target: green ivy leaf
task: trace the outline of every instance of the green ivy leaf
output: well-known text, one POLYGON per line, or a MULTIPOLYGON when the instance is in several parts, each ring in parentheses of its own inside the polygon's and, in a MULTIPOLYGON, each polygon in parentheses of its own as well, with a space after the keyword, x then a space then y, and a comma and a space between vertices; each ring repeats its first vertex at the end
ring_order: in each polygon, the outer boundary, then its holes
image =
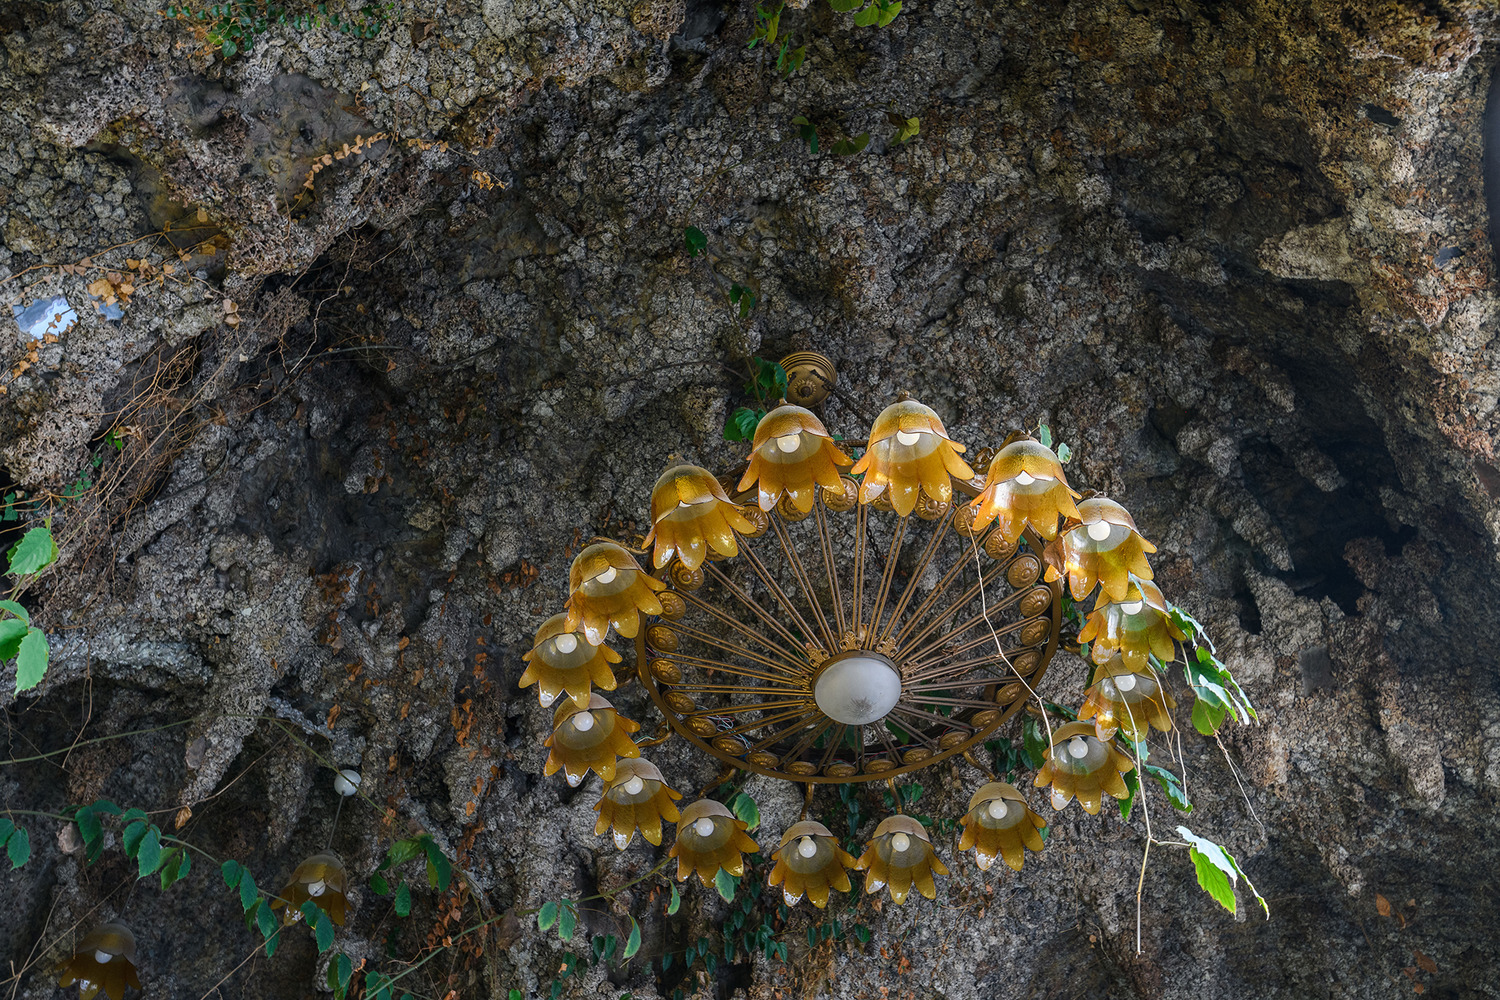
POLYGON ((160 881, 162 891, 166 891, 172 884, 179 880, 181 876, 179 872, 182 862, 186 855, 182 848, 174 847, 163 852, 160 864, 160 881))
POLYGON ((688 226, 684 232, 685 244, 690 257, 695 257, 705 252, 706 248, 706 236, 697 226, 688 226))
POLYGON ((35 574, 55 562, 58 555, 58 548, 49 529, 45 527, 37 527, 29 530, 8 552, 9 567, 8 572, 19 577, 23 577, 35 574))
POLYGON ((331 964, 332 969, 336 964, 336 989, 339 996, 343 996, 346 992, 353 970, 352 962, 347 955, 340 953, 337 957, 336 963, 331 964))
POLYGON ((247 911, 260 900, 254 878, 248 868, 243 868, 238 888, 243 910, 247 911))
POLYGON ((12 865, 12 870, 19 869, 29 860, 31 851, 28 832, 17 825, 5 840, 7 855, 12 865))
POLYGON ((236 861, 232 859, 224 862, 221 866, 221 872, 227 887, 234 888, 238 886, 244 870, 242 866, 236 861))
POLYGON ((667 915, 673 915, 677 913, 681 903, 681 897, 677 886, 674 883, 671 887, 671 897, 666 911, 667 915))
POLYGON ((740 791, 731 804, 731 808, 738 819, 745 823, 747 831, 752 832, 757 829, 761 821, 758 805, 754 799, 746 793, 740 791))
POLYGON ((1193 834, 1187 827, 1179 826, 1176 831, 1190 844, 1190 852, 1200 886, 1233 915, 1236 909, 1233 889, 1239 878, 1244 878, 1249 889, 1263 908, 1265 915, 1269 919, 1268 905, 1241 870, 1236 861, 1223 846, 1193 834))
POLYGON ((4 609, 23 621, 29 622, 29 613, 22 605, 15 601, 11 600, 0 600, 0 609, 4 609))
POLYGON ((813 155, 817 155, 819 150, 817 130, 805 116, 799 115, 792 119, 793 124, 799 126, 799 135, 808 145, 810 151, 813 155))
POLYGON ((549 901, 542 905, 538 913, 538 929, 544 932, 550 930, 557 921, 559 913, 559 906, 557 902, 549 901))
POLYGON ((138 846, 137 857, 139 877, 144 878, 154 873, 163 861, 163 854, 160 841, 160 830, 152 824, 147 829, 138 846))
POLYGON ((126 826, 122 833, 122 846, 127 857, 136 858, 141 843, 149 826, 144 819, 137 819, 126 826))
POLYGON ((47 669, 49 654, 48 644, 44 632, 34 627, 29 627, 26 634, 21 640, 16 657, 17 671, 16 694, 34 688, 39 684, 47 669))
POLYGON ((10 660, 18 654, 22 641, 29 631, 27 622, 16 618, 7 618, 0 621, 0 661, 10 660))
POLYGON ((634 956, 640 949, 642 941, 641 929, 634 917, 631 917, 631 929, 623 954, 623 959, 628 960, 634 956))
POLYGON ((1185 813, 1193 812, 1193 806, 1187 796, 1177 776, 1171 771, 1156 765, 1144 764, 1143 768, 1145 772, 1155 779, 1166 795, 1173 808, 1185 813))
POLYGON ((862 151, 867 147, 870 140, 870 133, 866 132, 855 137, 842 139, 834 144, 832 151, 835 155, 844 156, 853 155, 862 151))
POLYGON ((407 883, 403 881, 397 887, 393 904, 396 914, 402 918, 409 916, 411 910, 412 902, 410 889, 407 883))
POLYGON ((748 441, 753 440, 755 429, 764 414, 746 407, 739 407, 731 413, 726 423, 724 431, 724 438, 729 441, 748 441))
POLYGON ((738 879, 727 871, 721 868, 717 872, 714 879, 717 890, 723 899, 727 902, 733 902, 736 892, 738 879))
POLYGON ((81 806, 76 811, 74 820, 77 825, 84 844, 87 864, 96 860, 102 848, 103 836, 102 824, 92 806, 81 806))
POLYGON ((263 906, 258 909, 255 922, 257 927, 267 941, 268 949, 268 956, 274 948, 273 938, 279 926, 275 915, 269 906, 263 906))
POLYGON ((852 930, 857 939, 862 943, 867 943, 871 940, 872 932, 870 928, 862 924, 855 924, 852 930))
POLYGON ((334 930, 331 921, 326 913, 312 901, 308 900, 301 905, 300 910, 306 923, 313 929, 318 951, 321 954, 327 951, 332 945, 334 941, 334 930))
POLYGON ((1214 735, 1222 724, 1226 716, 1226 710, 1212 705, 1200 698, 1195 700, 1192 711, 1191 716, 1194 727, 1203 735, 1210 736, 1214 735))
POLYGON ((1128 792, 1127 796, 1123 799, 1118 800, 1118 807, 1123 821, 1128 821, 1133 810, 1134 803, 1139 789, 1139 776, 1133 768, 1132 770, 1124 774, 1123 780, 1128 792))
POLYGON ((447 890, 451 880, 452 868, 451 863, 430 835, 423 835, 419 842, 427 857, 427 873, 429 884, 443 891, 447 890))
POLYGON ((1030 766, 1034 769, 1040 769, 1045 762, 1050 749, 1047 737, 1043 732, 1040 723, 1033 717, 1027 714, 1023 727, 1023 749, 1030 766))
POLYGON ((388 881, 378 872, 371 877, 369 883, 371 888, 378 896, 385 896, 389 894, 391 890, 388 881))
POLYGON ((564 941, 571 941, 577 924, 578 915, 570 902, 564 901, 560 909, 558 924, 558 930, 559 938, 564 941))
POLYGON ((222 53, 226 59, 233 56, 238 52, 238 47, 234 41, 225 38, 222 44, 222 53))
POLYGON ((394 842, 388 850, 386 857, 377 870, 382 871, 396 867, 422 854, 423 849, 419 839, 405 839, 394 842))
POLYGON ((829 0, 831 9, 836 12, 843 13, 847 13, 861 7, 867 0, 829 0))

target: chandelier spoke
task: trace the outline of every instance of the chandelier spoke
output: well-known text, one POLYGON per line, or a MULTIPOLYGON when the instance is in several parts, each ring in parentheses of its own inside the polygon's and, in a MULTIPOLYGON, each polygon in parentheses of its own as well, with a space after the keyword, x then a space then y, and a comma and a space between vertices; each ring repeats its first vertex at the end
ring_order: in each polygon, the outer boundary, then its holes
POLYGON ((943 540, 952 524, 956 504, 950 504, 948 509, 941 518, 917 563, 908 576, 906 584, 887 622, 880 632, 875 644, 878 646, 890 637, 891 632, 899 621, 909 602, 943 540))
MULTIPOLYGON (((706 612, 717 621, 747 638, 764 646, 771 654, 780 658, 787 668, 800 672, 805 668, 798 653, 787 649, 729 615, 710 605, 691 593, 682 593, 683 598, 688 605, 706 612)), ((673 623, 673 629, 681 628, 680 623, 673 623)))
POLYGON ((889 554, 884 565, 880 584, 873 607, 870 630, 872 636, 880 631, 880 625, 891 582, 894 576, 907 524, 909 518, 903 516, 898 521, 892 536, 889 554))
POLYGON ((769 682, 773 684, 780 684, 788 675, 768 674, 750 669, 739 665, 717 660, 680 653, 673 653, 673 660, 696 665, 712 670, 720 670, 737 676, 741 676, 769 682))
POLYGON ((855 538, 851 614, 853 635, 857 638, 861 633, 864 565, 867 540, 866 522, 867 518, 867 506, 861 503, 856 506, 856 533, 855 538))
POLYGON ((947 633, 921 649, 907 656, 908 671, 919 672, 936 662, 949 663, 953 657, 990 644, 997 638, 1023 630, 1030 623, 1027 619, 1004 624, 986 631, 978 636, 952 646, 942 645, 962 633, 958 631, 947 633), (925 655, 926 659, 918 658, 925 655))
POLYGON ((830 629, 820 603, 816 598, 811 582, 796 548, 790 541, 780 518, 773 513, 769 519, 805 599, 812 610, 825 643, 825 648, 831 651, 838 648, 837 640, 830 629))
MULTIPOLYGON (((832 605, 839 634, 843 634, 847 629, 838 573, 835 566, 835 559, 832 540, 829 534, 823 502, 815 502, 814 511, 818 532, 820 549, 829 584, 832 605)), ((822 487, 819 487, 819 501, 822 499, 822 487)), ((839 648, 836 641, 829 649, 839 648)))
POLYGON ((959 610, 980 595, 982 586, 993 583, 996 577, 1004 578, 1006 566, 1002 564, 993 567, 987 575, 981 575, 975 583, 918 633, 907 640, 905 645, 899 648, 898 655, 905 657, 911 655, 910 651, 916 647, 934 631, 939 628, 959 610))
POLYGON ((924 599, 896 636, 894 641, 898 648, 905 643, 910 632, 922 622, 933 606, 964 571, 967 565, 966 561, 960 558, 947 570, 931 594, 924 599))
MULTIPOLYGON (((751 748, 754 751, 766 750, 782 739, 808 727, 817 725, 816 718, 811 719, 806 711, 798 715, 796 721, 791 725, 774 732, 755 743, 751 748)), ((775 721, 785 721, 782 717, 775 721)))
POLYGON ((899 714, 909 717, 922 719, 931 724, 939 725, 955 730, 972 732, 974 727, 956 719, 945 716, 916 709, 903 704, 893 709, 893 714, 899 714))
MULTIPOLYGON (((800 720, 787 731, 793 731, 806 724, 807 710, 806 706, 800 706, 793 709, 785 710, 748 723, 744 723, 727 730, 723 730, 714 734, 716 736, 728 736, 746 734, 754 730, 763 728, 770 725, 794 719, 800 720)), ((701 717, 710 719, 715 713, 704 713, 701 717)))
MULTIPOLYGON (((709 633, 675 622, 671 628, 681 636, 688 637, 712 647, 780 672, 791 677, 805 676, 807 669, 806 663, 799 664, 789 659, 775 659, 765 656, 709 633)), ((665 655, 675 656, 675 653, 665 655)))
POLYGON ((783 637, 795 649, 802 648, 804 640, 799 640, 788 631, 783 624, 756 602, 712 563, 704 562, 703 568, 745 605, 750 611, 783 637))
MULTIPOLYGON (((754 572, 771 591, 785 611, 795 622, 796 626, 801 629, 804 636, 803 645, 815 642, 817 633, 807 623, 789 595, 749 545, 742 544, 741 551, 754 572)), ((803 594, 807 599, 812 602, 810 596, 803 594)))

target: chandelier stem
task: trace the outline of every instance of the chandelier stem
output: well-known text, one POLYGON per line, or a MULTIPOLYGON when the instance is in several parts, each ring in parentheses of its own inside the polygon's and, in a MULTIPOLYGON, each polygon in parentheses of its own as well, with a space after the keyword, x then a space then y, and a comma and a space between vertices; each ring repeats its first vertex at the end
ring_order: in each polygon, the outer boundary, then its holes
POLYGON ((811 783, 806 783, 805 788, 804 801, 798 822, 806 820, 811 809, 811 805, 815 786, 811 783))

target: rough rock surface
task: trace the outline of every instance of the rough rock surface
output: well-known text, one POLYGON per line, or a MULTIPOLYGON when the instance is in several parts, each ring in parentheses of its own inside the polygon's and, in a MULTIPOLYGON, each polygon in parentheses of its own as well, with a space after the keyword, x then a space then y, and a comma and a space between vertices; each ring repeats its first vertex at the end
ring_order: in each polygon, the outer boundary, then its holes
MULTIPOLYGON (((956 863, 935 904, 837 903, 833 915, 873 931, 808 946, 805 905, 776 923, 789 960, 588 968, 562 982, 563 996, 1105 997, 1460 997, 1497 995, 1500 843, 1491 835, 1500 777, 1496 297, 1485 194, 1484 113, 1500 32, 1485 0, 962 2, 912 0, 887 28, 858 28, 817 0, 782 15, 808 62, 785 81, 762 46, 746 51, 753 6, 728 0, 471 0, 397 8, 376 38, 273 26, 248 53, 227 60, 146 0, 14 0, 0 7, 0 266, 7 303, 64 293, 81 318, 54 343, 1 337, 0 457, 6 489, 51 496, 63 561, 25 600, 52 637, 53 664, 41 689, 16 699, 0 677, 8 758, 127 730, 155 730, 0 769, 0 807, 51 812, 99 797, 187 818, 180 835, 273 886, 331 838, 357 874, 357 907, 338 949, 390 972, 477 918, 613 890, 652 869, 658 852, 593 837, 593 795, 540 777, 547 712, 514 687, 532 630, 561 605, 577 539, 635 532, 656 474, 675 456, 722 468, 743 454, 720 434, 748 357, 815 348, 834 358, 848 396, 869 413, 903 389, 938 409, 955 437, 977 446, 1043 420, 1075 450, 1072 476, 1124 500, 1158 546, 1158 581, 1209 625, 1261 712, 1260 725, 1184 741, 1195 831, 1226 843, 1271 905, 1267 922, 1242 889, 1235 919, 1200 892, 1181 849, 1154 850, 1135 941, 1143 823, 1060 813, 1046 851, 1017 875, 956 863), (391 838, 426 829, 472 877, 473 895, 444 899, 420 886, 407 922, 363 885, 391 838), (362 768, 376 809, 345 807, 336 827, 327 761, 362 768), (112 272, 131 284, 118 322, 96 315, 85 287, 112 272), (886 110, 921 118, 921 136, 896 145, 886 110), (735 282, 758 297, 742 320, 726 297, 735 282), (868 131, 868 149, 833 156, 835 139, 868 131), (795 115, 818 126, 817 156, 797 137, 795 115), (685 252, 687 225, 707 235, 705 256, 685 252)), ((207 860, 170 892, 137 882, 114 846, 90 868, 57 822, 16 816, 32 830, 33 862, 0 878, 0 951, 21 974, 6 993, 41 998, 81 926, 118 915, 136 927, 150 996, 294 996, 327 989, 310 936, 295 932, 269 962, 207 860)), ((567 949, 524 914, 402 980, 419 996, 547 996, 567 949)), ((620 933, 627 911, 641 916, 647 957, 715 936, 730 907, 695 887, 671 917, 656 879, 584 912, 579 934, 620 933)), ((964 765, 924 774, 924 812, 956 816, 978 773, 964 765)), ((798 788, 756 778, 766 852, 801 807, 798 788)), ((713 766, 671 746, 657 760, 688 791, 713 780, 713 766)), ((1060 656, 1048 680, 1052 697, 1076 701, 1083 666, 1060 656)), ((864 836, 883 807, 877 789, 863 789, 864 836)), ((860 428, 859 415, 835 399, 829 422, 860 428)), ((824 789, 819 814, 842 816, 843 803, 824 789)), ((1156 799, 1157 834, 1178 822, 1156 799)))

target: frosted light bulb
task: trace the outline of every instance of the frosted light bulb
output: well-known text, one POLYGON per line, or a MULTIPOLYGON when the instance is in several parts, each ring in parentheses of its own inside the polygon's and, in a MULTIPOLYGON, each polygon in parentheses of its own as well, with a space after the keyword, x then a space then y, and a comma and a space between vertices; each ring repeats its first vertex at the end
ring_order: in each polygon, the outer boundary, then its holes
POLYGON ((921 438, 921 432, 897 431, 896 438, 899 444, 908 447, 915 445, 921 438))
POLYGON ((701 838, 707 838, 713 834, 715 826, 714 821, 710 818, 704 817, 697 820, 693 825, 694 832, 701 838))
POLYGON ((617 571, 613 566, 609 566, 595 577, 595 581, 601 584, 607 584, 613 582, 617 575, 617 571))
POLYGON ((1087 527, 1087 533, 1090 538, 1096 541, 1102 541, 1107 539, 1111 532, 1111 525, 1105 521, 1091 522, 1087 527))
POLYGON ((1004 799, 995 799, 990 802, 987 808, 987 812, 991 818, 998 820, 1005 818, 1009 811, 1009 805, 1004 799))
POLYGON ((115 957, 110 953, 103 950, 96 950, 95 955, 96 962, 100 964, 107 964, 115 957))
POLYGON ((347 797, 352 796, 361 784, 362 778, 358 771, 351 769, 343 769, 334 776, 334 789, 340 796, 347 797))
POLYGON ((830 660, 814 682, 813 695, 816 706, 825 715, 836 722, 848 725, 865 725, 885 717, 900 700, 902 683, 900 675, 889 659, 877 653, 859 651, 830 660))
POLYGON ((578 645, 578 641, 575 633, 565 633, 554 638, 554 645, 558 652, 565 654, 570 654, 576 650, 578 645))
POLYGON ((1089 752, 1089 747, 1087 742, 1084 737, 1078 736, 1069 741, 1068 746, 1068 753, 1073 757, 1077 759, 1081 759, 1087 756, 1089 752))
POLYGON ((791 454, 799 449, 801 442, 801 437, 800 433, 795 433, 782 436, 775 439, 777 447, 781 452, 791 454))
POLYGON ((891 846, 894 851, 898 853, 905 852, 910 846, 910 838, 905 832, 897 832, 892 837, 891 842, 891 846))
POLYGON ((1115 685, 1122 691, 1129 691, 1135 688, 1138 680, 1134 674, 1123 674, 1114 679, 1115 685))
POLYGON ((1143 607, 1143 601, 1131 601, 1120 605, 1122 612, 1128 615, 1134 615, 1139 613, 1143 607))
POLYGON ((1014 479, 1017 484, 1023 486, 1028 486, 1036 481, 1035 477, 1023 470, 1018 473, 1014 479))
POLYGON ((1062 810, 1067 804, 1069 798, 1059 791, 1053 791, 1051 798, 1051 804, 1055 810, 1062 810))
POLYGON ((1113 700, 1116 698, 1118 692, 1115 684, 1112 679, 1107 678, 1100 683, 1100 690, 1106 699, 1113 700))
POLYGON ((592 729, 596 721, 590 712, 581 712, 572 717, 572 723, 575 729, 580 732, 586 732, 592 729))
POLYGON ((640 776, 636 775, 630 777, 624 784, 624 789, 626 793, 633 796, 641 793, 645 787, 643 779, 640 776))
POLYGON ((310 897, 316 898, 321 896, 326 889, 325 881, 319 880, 307 885, 307 892, 310 897))
POLYGON ((814 840, 809 836, 805 836, 798 841, 798 852, 801 857, 806 858, 812 858, 817 852, 817 846, 814 840))

